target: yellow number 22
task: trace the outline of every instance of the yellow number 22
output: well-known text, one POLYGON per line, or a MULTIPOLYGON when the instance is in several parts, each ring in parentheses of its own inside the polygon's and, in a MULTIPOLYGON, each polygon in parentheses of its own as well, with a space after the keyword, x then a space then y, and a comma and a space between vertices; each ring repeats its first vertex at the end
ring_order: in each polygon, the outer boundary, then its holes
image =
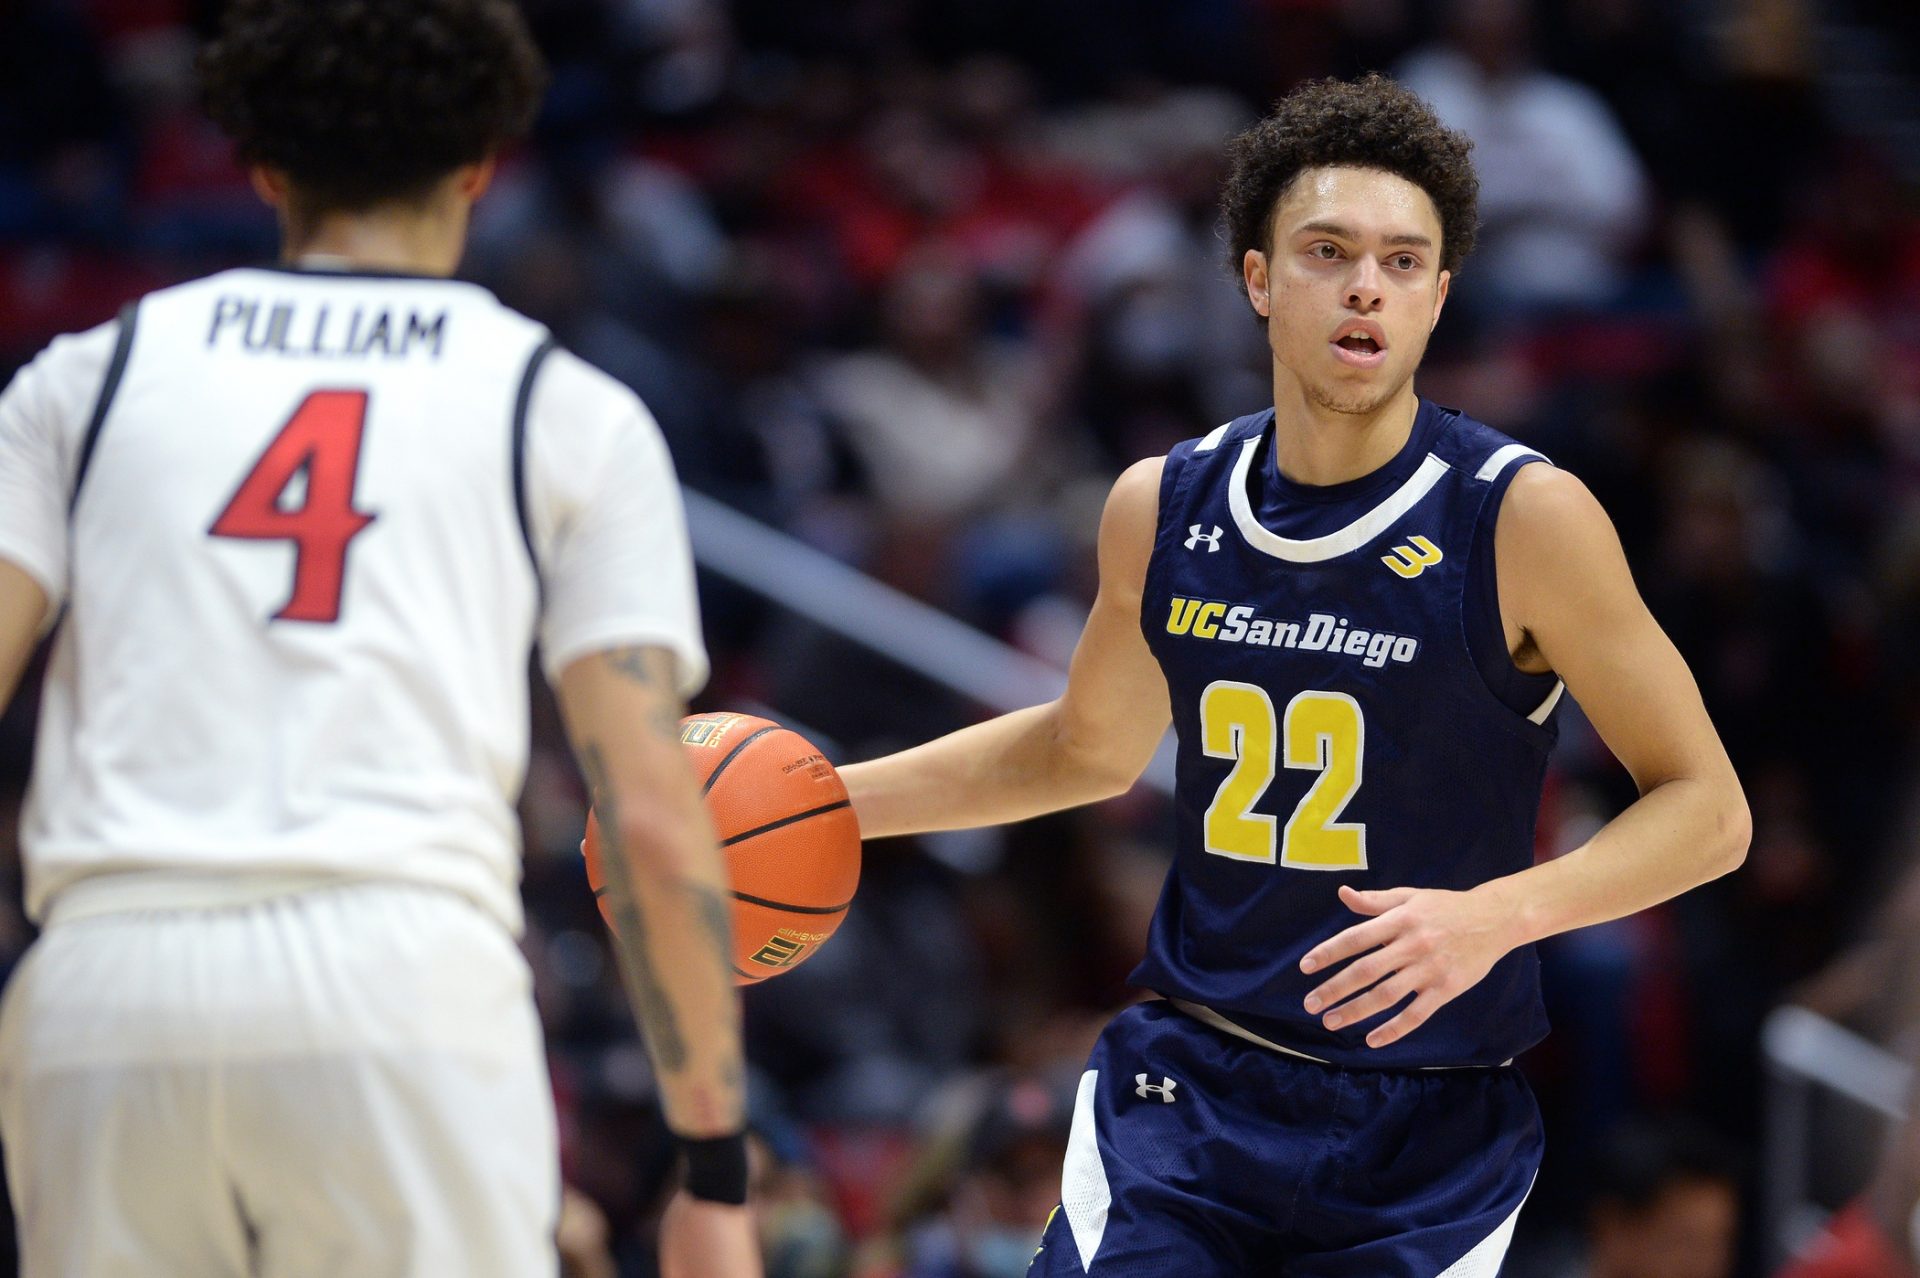
POLYGON ((1220 785, 1204 816, 1204 844, 1208 853, 1271 864, 1276 860, 1275 817, 1250 810, 1276 776, 1275 740, 1284 727, 1284 765, 1288 767, 1320 772, 1289 818, 1280 841, 1278 862, 1295 868, 1345 870, 1366 868, 1366 832, 1364 823, 1341 823, 1338 818, 1361 784, 1364 749, 1364 723, 1358 703, 1344 692, 1304 691, 1291 698, 1281 723, 1267 691, 1255 685, 1218 680, 1203 691, 1200 709, 1203 751, 1210 757, 1234 760, 1235 765, 1220 785))

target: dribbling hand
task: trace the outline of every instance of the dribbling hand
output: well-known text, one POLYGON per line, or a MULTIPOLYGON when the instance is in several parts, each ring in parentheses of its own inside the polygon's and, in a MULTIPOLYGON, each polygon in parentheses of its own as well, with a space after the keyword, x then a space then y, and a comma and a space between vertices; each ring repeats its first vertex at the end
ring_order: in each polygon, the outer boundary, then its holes
POLYGON ((1425 1023, 1437 1009, 1478 983, 1513 945, 1511 913, 1480 893, 1408 888, 1362 891, 1341 885, 1340 899, 1351 911, 1371 917, 1344 930, 1309 951, 1300 964, 1303 973, 1321 972, 1349 959, 1355 960, 1313 990, 1303 1004, 1330 1030, 1352 1025, 1415 997, 1402 1011, 1367 1034, 1367 1046, 1378 1049, 1393 1043, 1425 1023))

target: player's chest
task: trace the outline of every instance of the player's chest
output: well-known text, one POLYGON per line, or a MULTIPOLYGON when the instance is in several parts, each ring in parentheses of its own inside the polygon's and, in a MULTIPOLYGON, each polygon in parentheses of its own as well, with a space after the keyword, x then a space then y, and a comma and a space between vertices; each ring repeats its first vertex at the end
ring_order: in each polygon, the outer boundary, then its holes
POLYGON ((1235 546, 1197 556, 1174 554, 1151 584, 1143 605, 1143 627, 1171 683, 1287 671, 1352 675, 1375 679, 1416 674, 1432 665, 1432 657, 1461 635, 1466 546, 1450 555, 1440 539, 1414 535, 1388 545, 1314 564, 1280 563, 1235 546))

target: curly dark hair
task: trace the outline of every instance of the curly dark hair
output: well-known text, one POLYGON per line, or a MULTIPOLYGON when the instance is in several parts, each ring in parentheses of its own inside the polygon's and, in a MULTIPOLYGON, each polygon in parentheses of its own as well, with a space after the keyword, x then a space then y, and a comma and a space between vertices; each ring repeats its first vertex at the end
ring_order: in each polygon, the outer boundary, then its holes
POLYGON ((1222 193, 1234 276, 1242 278, 1241 263, 1247 250, 1271 251, 1272 217, 1281 198, 1304 169, 1327 166, 1349 166, 1386 171, 1410 181, 1429 194, 1438 212, 1442 228, 1441 269, 1456 273, 1476 238, 1478 182, 1470 159, 1471 139, 1444 126, 1424 100, 1385 76, 1371 73, 1353 82, 1330 79, 1306 82, 1276 104, 1270 115, 1229 141, 1227 153, 1232 165, 1222 193))
POLYGON ((306 212, 359 211, 385 202, 420 198, 453 170, 488 156, 529 129, 546 82, 546 68, 517 7, 508 0, 233 0, 217 38, 202 53, 199 63, 206 110, 234 140, 241 163, 270 166, 287 174, 306 212))

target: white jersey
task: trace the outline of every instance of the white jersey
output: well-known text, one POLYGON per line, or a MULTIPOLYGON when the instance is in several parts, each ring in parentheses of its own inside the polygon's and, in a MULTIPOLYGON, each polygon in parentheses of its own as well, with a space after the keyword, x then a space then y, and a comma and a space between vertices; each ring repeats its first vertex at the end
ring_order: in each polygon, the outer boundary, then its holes
POLYGON ((706 678, 683 511, 664 440, 640 400, 474 284, 426 278, 260 269, 227 272, 148 296, 114 324, 53 342, 0 396, 0 555, 30 573, 64 611, 46 684, 23 840, 29 914, 175 903, 220 903, 267 881, 394 878, 457 890, 518 930, 519 838, 513 807, 528 755, 527 663, 536 636, 550 677, 578 656, 629 643, 671 648, 688 693, 706 678))

